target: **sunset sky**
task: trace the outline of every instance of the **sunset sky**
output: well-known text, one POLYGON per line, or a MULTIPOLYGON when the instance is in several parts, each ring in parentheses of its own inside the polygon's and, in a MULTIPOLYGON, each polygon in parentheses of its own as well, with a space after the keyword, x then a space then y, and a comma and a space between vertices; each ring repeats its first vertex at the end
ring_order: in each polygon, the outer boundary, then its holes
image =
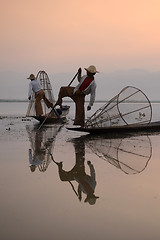
POLYGON ((79 66, 87 66, 94 63, 100 71, 110 71, 119 69, 138 68, 146 68, 149 70, 159 70, 160 66, 160 0, 80 0, 27 0, 6 0, 1 2, 1 12, 0 16, 1 36, 0 50, 1 54, 0 65, 1 70, 29 71, 35 69, 44 68, 50 71, 71 71, 79 66))
POLYGON ((11 71, 22 72, 27 74, 32 72, 36 73, 40 70, 44 70, 49 73, 70 72, 74 74, 79 67, 87 67, 93 63, 101 73, 120 70, 137 69, 145 69, 149 71, 159 71, 160 67, 160 0, 78 0, 1 0, 0 17, 0 27, 1 31, 0 50, 1 54, 0 63, 0 72, 11 71))

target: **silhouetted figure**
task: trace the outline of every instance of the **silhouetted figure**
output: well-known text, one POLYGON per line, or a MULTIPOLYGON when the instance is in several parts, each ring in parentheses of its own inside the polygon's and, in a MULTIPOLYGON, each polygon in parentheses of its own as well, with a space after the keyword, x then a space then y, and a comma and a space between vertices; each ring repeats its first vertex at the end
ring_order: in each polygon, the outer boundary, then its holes
POLYGON ((35 77, 34 74, 29 74, 31 75, 27 78, 31 80, 30 84, 29 82, 28 98, 30 101, 31 99, 32 92, 36 93, 35 94, 35 104, 36 116, 40 116, 44 113, 43 112, 41 101, 43 99, 47 107, 49 108, 53 107, 53 104, 46 98, 45 91, 43 90, 41 85, 35 77))
POLYGON ((90 175, 86 174, 85 171, 85 146, 83 141, 79 142, 80 141, 75 141, 74 144, 75 149, 76 161, 75 166, 69 171, 67 171, 63 170, 63 163, 61 162, 55 162, 52 157, 52 159, 57 165, 58 166, 59 176, 62 182, 63 181, 68 181, 71 185, 79 200, 81 201, 82 199, 82 193, 86 194, 87 196, 84 201, 85 202, 87 202, 92 205, 96 203, 96 199, 98 198, 100 198, 94 195, 96 185, 95 170, 93 165, 89 160, 87 163, 90 169, 90 175), (76 192, 73 185, 71 182, 72 181, 76 181, 78 184, 78 189, 76 192))
POLYGON ((35 139, 34 146, 34 150, 32 153, 32 149, 29 149, 29 161, 31 165, 30 164, 30 169, 33 173, 35 171, 37 166, 41 165, 45 159, 46 151, 46 150, 42 144, 43 136, 43 132, 37 132, 36 130, 35 139))
POLYGON ((92 105, 93 106, 95 99, 96 89, 95 74, 98 73, 95 66, 92 65, 87 68, 85 68, 87 74, 83 76, 81 76, 82 70, 80 67, 78 70, 78 80, 79 84, 75 87, 68 86, 62 87, 61 87, 58 95, 58 99, 56 103, 57 106, 58 104, 61 108, 62 106, 62 99, 65 97, 70 97, 75 103, 75 110, 76 108, 75 116, 74 125, 79 125, 83 127, 85 122, 85 111, 84 107, 85 101, 85 97, 86 95, 90 95, 90 99, 89 104, 87 108, 87 111, 91 110, 92 105))
POLYGON ((51 161, 51 152, 54 146, 55 138, 57 134, 61 127, 61 126, 56 125, 52 127, 47 127, 43 129, 40 130, 40 131, 35 128, 31 126, 27 126, 26 128, 29 136, 29 140, 31 144, 31 148, 29 150, 29 158, 30 168, 31 172, 34 172, 38 166, 39 171, 43 172, 46 171, 51 161))

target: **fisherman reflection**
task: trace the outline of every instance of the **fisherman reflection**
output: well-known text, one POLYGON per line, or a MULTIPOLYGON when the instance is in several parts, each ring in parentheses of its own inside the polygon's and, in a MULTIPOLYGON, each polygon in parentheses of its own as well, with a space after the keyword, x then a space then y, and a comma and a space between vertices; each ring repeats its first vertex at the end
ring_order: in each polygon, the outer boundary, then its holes
POLYGON ((35 172, 36 168, 40 169, 39 170, 39 171, 44 172, 46 171, 51 161, 50 153, 52 150, 55 138, 56 133, 57 135, 58 129, 56 128, 46 128, 39 131, 36 129, 30 129, 28 126, 27 131, 29 135, 29 139, 31 143, 31 149, 29 149, 29 158, 30 168, 31 172, 35 172))
POLYGON ((36 168, 41 166, 45 160, 46 151, 45 146, 42 146, 43 132, 36 132, 35 136, 34 149, 33 153, 32 154, 32 149, 29 149, 29 161, 31 165, 30 164, 30 168, 31 172, 33 172, 37 169, 36 168))
POLYGON ((59 173, 59 178, 60 176, 61 181, 68 181, 70 184, 73 190, 77 196, 80 201, 82 200, 82 194, 86 195, 84 202, 88 202, 91 206, 95 204, 98 197, 94 195, 96 184, 96 179, 95 170, 93 164, 89 161, 87 161, 88 167, 89 165, 90 175, 86 174, 85 169, 85 147, 84 142, 75 141, 74 143, 75 151, 76 162, 74 167, 69 171, 65 171, 63 168, 63 163, 61 162, 55 162, 52 155, 52 160, 57 164, 59 173), (77 192, 75 189, 71 181, 75 181, 78 183, 78 187, 77 192))

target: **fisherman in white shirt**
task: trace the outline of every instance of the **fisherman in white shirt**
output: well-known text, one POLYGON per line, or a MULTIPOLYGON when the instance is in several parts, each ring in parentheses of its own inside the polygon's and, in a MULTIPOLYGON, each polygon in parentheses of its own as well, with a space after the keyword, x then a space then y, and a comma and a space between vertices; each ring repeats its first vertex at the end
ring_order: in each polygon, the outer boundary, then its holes
POLYGON ((31 80, 31 82, 29 84, 28 98, 30 101, 31 97, 33 91, 35 94, 35 100, 36 98, 35 104, 36 116, 41 116, 43 113, 42 105, 41 104, 41 100, 43 99, 48 108, 53 107, 53 104, 46 98, 45 93, 40 84, 36 79, 34 75, 35 74, 29 74, 31 75, 27 78, 31 80))

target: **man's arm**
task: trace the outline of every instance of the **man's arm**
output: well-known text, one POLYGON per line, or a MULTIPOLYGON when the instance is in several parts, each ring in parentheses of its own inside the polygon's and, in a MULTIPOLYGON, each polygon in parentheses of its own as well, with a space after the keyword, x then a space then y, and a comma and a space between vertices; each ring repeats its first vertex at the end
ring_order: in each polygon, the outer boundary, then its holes
POLYGON ((32 91, 32 86, 30 81, 29 85, 28 94, 28 98, 30 101, 31 97, 32 91))
POLYGON ((95 180, 95 170, 93 165, 89 160, 87 163, 90 169, 90 174, 92 179, 95 180))
POLYGON ((90 100, 89 104, 87 108, 88 111, 91 110, 91 106, 92 106, 95 100, 96 89, 96 85, 95 84, 91 86, 91 89, 90 100))
POLYGON ((78 187, 78 198, 81 202, 82 198, 82 193, 80 185, 78 187))

